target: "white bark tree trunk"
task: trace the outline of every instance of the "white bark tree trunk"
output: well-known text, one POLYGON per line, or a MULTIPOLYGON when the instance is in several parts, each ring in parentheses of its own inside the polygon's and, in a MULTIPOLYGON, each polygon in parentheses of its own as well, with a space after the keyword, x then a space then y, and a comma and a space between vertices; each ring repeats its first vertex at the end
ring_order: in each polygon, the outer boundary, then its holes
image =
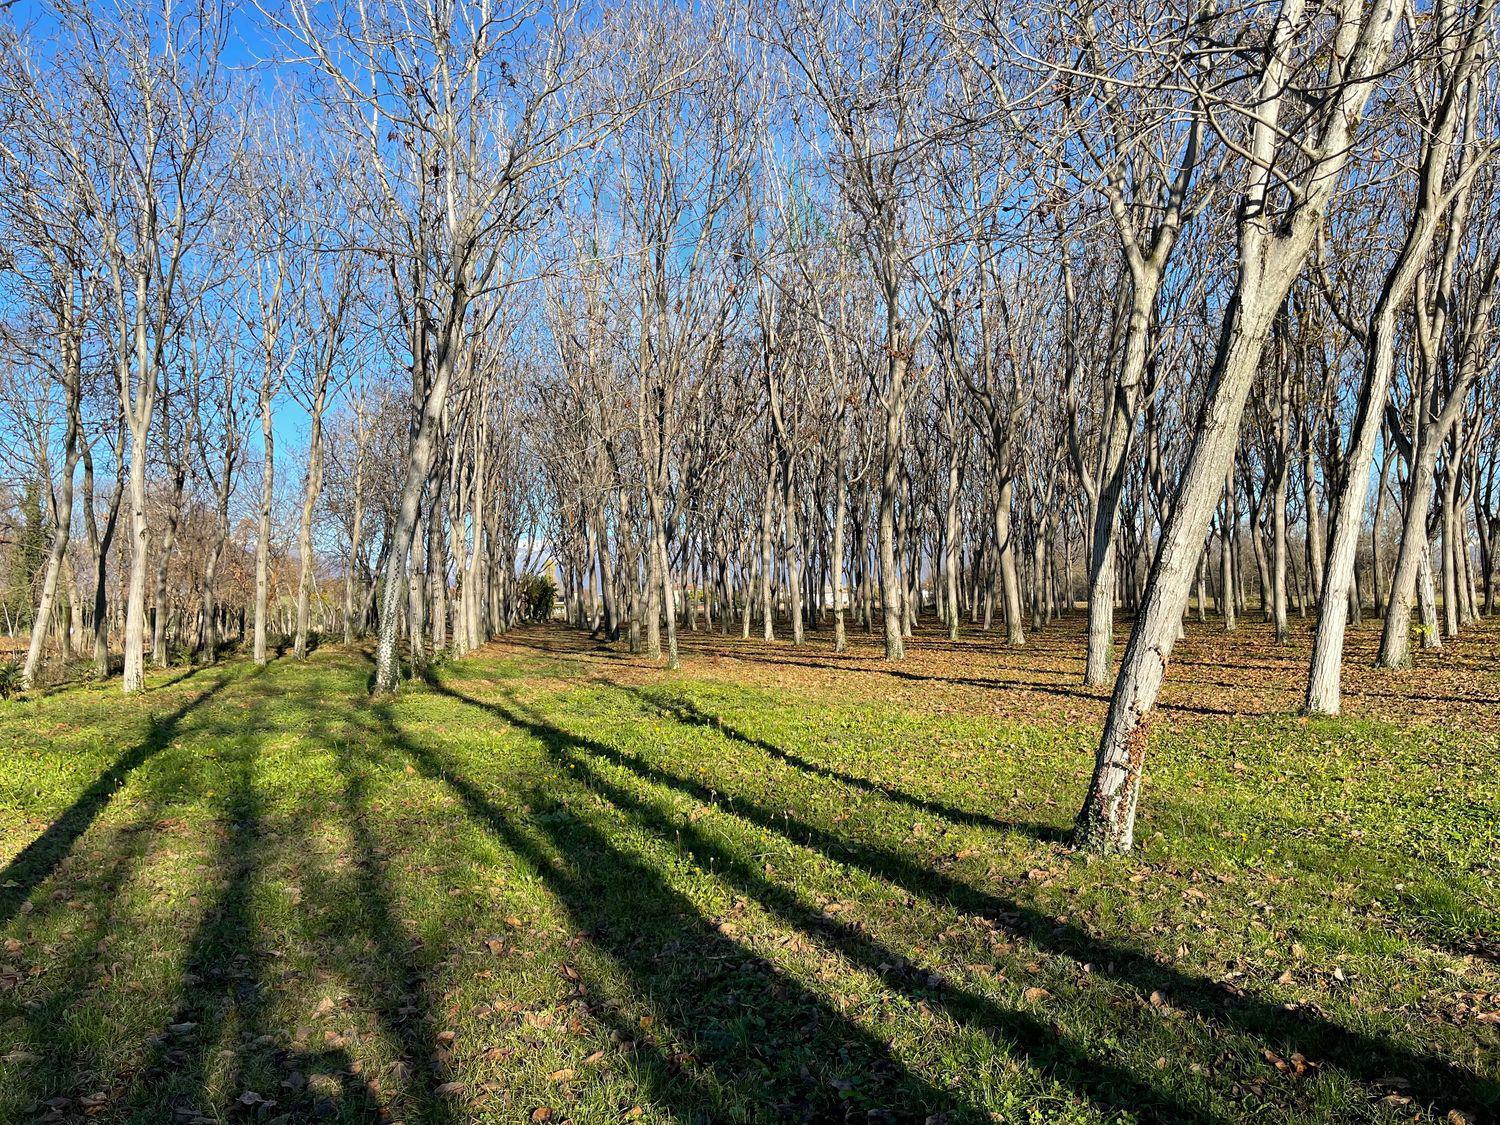
POLYGON ((267 663, 267 649, 271 516, 274 493, 274 438, 271 402, 267 384, 263 382, 260 406, 264 458, 263 462, 261 492, 258 516, 255 564, 255 589, 253 623, 253 662, 259 666, 267 663))

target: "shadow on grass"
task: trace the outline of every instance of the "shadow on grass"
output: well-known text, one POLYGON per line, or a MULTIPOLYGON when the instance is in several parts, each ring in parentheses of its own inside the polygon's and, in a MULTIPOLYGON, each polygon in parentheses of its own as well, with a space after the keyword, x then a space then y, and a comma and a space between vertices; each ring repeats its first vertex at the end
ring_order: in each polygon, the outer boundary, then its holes
MULTIPOLYGON (((357 865, 353 872, 319 878, 315 852, 291 855, 300 879, 320 883, 311 899, 332 922, 336 939, 370 944, 376 955, 345 963, 342 944, 315 950, 317 972, 346 978, 358 1010, 374 1011, 409 1066, 397 1078, 406 1121, 443 1124, 457 1119, 450 1104, 436 1090, 431 1013, 399 930, 377 845, 365 823, 364 782, 346 743, 334 737, 325 683, 301 690, 259 673, 225 677, 167 718, 153 723, 148 737, 125 754, 54 825, 52 840, 69 846, 86 831, 125 774, 188 733, 218 748, 182 759, 183 771, 152 771, 128 823, 115 828, 66 907, 84 924, 50 964, 45 989, 23 1014, 35 1063, 3 1100, 33 1120, 70 1120, 104 1110, 106 1118, 199 1125, 228 1119, 371 1122, 391 1119, 391 1092, 381 1090, 350 1039, 338 1034, 317 1039, 331 1023, 300 1028, 294 1038, 274 998, 303 975, 286 967, 280 930, 264 920, 258 901, 270 863, 283 860, 323 823, 299 812, 267 823, 265 781, 258 781, 268 733, 298 727, 318 746, 332 746, 344 783, 333 819, 347 818, 357 865), (110 1034, 100 1027, 117 1025, 111 1009, 125 1001, 116 940, 136 916, 116 912, 118 892, 152 847, 176 821, 161 819, 171 803, 206 799, 213 816, 207 867, 216 876, 198 884, 180 946, 181 980, 153 1032, 129 1021, 110 1034), (183 724, 186 715, 233 681, 245 706, 210 723, 183 724)), ((34 862, 28 871, 32 887, 57 866, 34 862)), ((58 907, 49 900, 31 914, 33 920, 58 907)))
POLYGON ((1024 1057, 1031 1066, 1048 1073, 1073 1094, 1104 1108, 1126 1107, 1145 1120, 1204 1123, 1220 1120, 1213 1113, 1182 1100, 1171 1091, 1142 1082, 1125 1069, 1089 1055, 1045 1020, 945 980, 935 984, 930 973, 851 923, 813 909, 789 889, 765 877, 758 857, 751 858, 679 817, 661 811, 604 777, 593 763, 610 752, 593 741, 565 731, 532 714, 502 704, 479 701, 445 688, 446 695, 490 712, 540 742, 561 764, 569 765, 587 788, 668 844, 688 851, 695 863, 721 877, 741 893, 752 898, 785 925, 829 946, 914 1004, 927 1006, 993 1036, 1005 1057, 1024 1057))
MULTIPOLYGON (((232 1116, 361 1122, 390 1120, 388 1101, 343 1037, 326 1028, 322 1044, 310 1039, 312 1029, 302 1028, 292 1040, 269 1019, 268 993, 286 986, 297 971, 273 972, 280 957, 255 910, 256 883, 271 854, 263 822, 263 803, 255 778, 260 749, 254 711, 217 734, 230 740, 239 734, 220 806, 221 836, 217 861, 227 878, 215 902, 203 912, 183 954, 183 992, 167 1025, 154 1038, 151 1059, 130 1081, 129 1103, 144 1120, 170 1113, 177 1121, 220 1120, 226 1111, 232 1116), (308 1079, 324 1076, 316 1088, 308 1079)), ((329 965, 371 1004, 416 1080, 402 1084, 410 1120, 441 1124, 456 1120, 446 1100, 435 1092, 431 1015, 405 949, 401 948, 383 871, 364 821, 363 783, 342 743, 335 762, 344 780, 341 805, 357 850, 357 886, 351 890, 334 887, 329 876, 313 898, 334 909, 333 925, 341 938, 369 937, 378 954, 373 960, 329 965)), ((325 721, 325 702, 306 694, 290 698, 267 690, 256 701, 296 706, 320 746, 337 741, 325 721)), ((296 841, 313 827, 300 818, 281 826, 280 837, 296 841)), ((303 878, 318 879, 310 861, 299 860, 303 878)))
POLYGON ((266 1044, 256 1042, 265 1034, 264 978, 268 954, 260 942, 252 902, 261 849, 260 802, 254 784, 254 752, 243 744, 235 749, 219 804, 220 833, 214 862, 224 875, 223 889, 202 913, 188 941, 182 962, 182 995, 166 1026, 155 1037, 150 1059, 131 1083, 130 1104, 148 1113, 172 1111, 179 1119, 211 1115, 208 1090, 213 1079, 234 1095, 275 1100, 276 1091, 253 1088, 265 1084, 249 1071, 266 1044), (214 1075, 214 1067, 222 1064, 226 1073, 214 1075))
POLYGON ((693 1048, 688 1056, 666 1052, 643 1036, 636 1046, 635 1063, 650 1096, 680 1119, 718 1120, 724 1111, 715 1087, 727 1088, 772 1119, 829 1121, 893 1111, 905 1118, 943 1114, 968 1119, 979 1112, 956 1091, 942 1089, 913 1073, 879 1039, 859 1027, 794 978, 717 930, 691 901, 648 864, 620 849, 597 829, 577 819, 540 790, 529 794, 528 833, 482 790, 425 747, 404 735, 386 707, 380 708, 391 735, 425 777, 447 784, 477 822, 532 868, 597 951, 621 970, 637 996, 649 996, 693 1048))
POLYGON ((70 806, 0 871, 0 926, 14 918, 33 890, 51 874, 69 853, 76 842, 91 826, 132 772, 170 744, 184 719, 223 690, 230 679, 223 678, 164 717, 151 717, 146 737, 123 753, 78 796, 70 806))
POLYGON ((1005 820, 909 793, 895 786, 835 769, 809 760, 767 741, 748 735, 717 717, 707 714, 691 702, 659 693, 600 680, 595 682, 624 692, 663 716, 681 723, 715 731, 727 739, 750 747, 806 773, 886 798, 915 810, 946 819, 953 823, 1025 835, 1041 842, 1065 844, 1071 835, 1067 829, 1047 824, 1005 820))
POLYGON ((365 776, 345 740, 336 749, 337 768, 343 780, 341 798, 343 815, 351 831, 359 917, 344 919, 348 928, 367 935, 374 947, 374 956, 363 960, 352 975, 373 1007, 383 1029, 400 1050, 401 1062, 411 1077, 404 1087, 418 1120, 432 1122, 456 1121, 450 1101, 438 1090, 448 1078, 436 1054, 437 1032, 427 985, 412 958, 411 939, 404 940, 392 906, 394 898, 385 861, 366 819, 369 806, 365 776))
POLYGON ((1353 1080, 1382 1087, 1392 1075, 1400 1078, 1409 1094, 1445 1107, 1458 1102, 1488 1118, 1500 1109, 1500 1086, 1464 1066, 1353 1030, 1303 1008, 1288 1012, 1281 1005, 1183 971, 1132 948, 1092 935, 1081 927, 1006 898, 979 889, 885 847, 837 835, 821 827, 733 795, 716 792, 700 782, 673 773, 593 739, 578 736, 505 705, 476 699, 442 686, 441 692, 489 713, 566 755, 586 754, 634 774, 642 780, 714 806, 742 820, 883 879, 920 898, 944 902, 964 912, 986 918, 1050 954, 1070 958, 1143 994, 1163 988, 1173 1003, 1209 1020, 1220 1021, 1285 1056, 1295 1052, 1341 1071, 1353 1080))
POLYGON ((35 1058, 10 1088, 1 1091, 14 1107, 27 1106, 27 1112, 40 1121, 49 1108, 57 1119, 74 1107, 73 1098, 95 1092, 89 1082, 99 1069, 88 1023, 81 1029, 72 1016, 99 1006, 98 992, 113 975, 110 966, 118 931, 130 921, 121 917, 120 890, 146 860, 167 803, 159 792, 148 792, 131 821, 112 827, 107 842, 66 901, 46 900, 26 919, 31 926, 42 924, 51 912, 64 909, 82 921, 78 932, 69 934, 69 942, 51 947, 45 993, 25 1003, 26 1052, 35 1058))

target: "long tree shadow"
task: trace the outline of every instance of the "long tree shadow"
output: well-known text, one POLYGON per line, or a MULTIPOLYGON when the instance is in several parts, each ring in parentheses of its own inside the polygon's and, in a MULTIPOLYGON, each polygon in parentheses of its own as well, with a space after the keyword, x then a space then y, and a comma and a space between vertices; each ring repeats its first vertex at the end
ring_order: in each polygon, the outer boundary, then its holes
MULTIPOLYGON (((364 820, 364 776, 354 770, 345 732, 329 728, 331 710, 314 690, 288 694, 283 682, 231 669, 170 715, 152 720, 144 739, 124 752, 5 873, 25 877, 25 884, 5 889, 23 895, 50 877, 69 880, 24 915, 27 928, 63 909, 81 924, 60 943, 34 949, 45 968, 24 1004, 0 1004, 0 1013, 26 1037, 9 1064, 14 1079, 22 1057, 29 1063, 0 1095, 0 1119, 68 1120, 97 1112, 144 1121, 279 1117, 284 1121, 389 1119, 389 1101, 343 1041, 310 1042, 271 1019, 272 998, 302 974, 285 969, 275 934, 258 916, 255 891, 283 839, 302 840, 313 827, 309 814, 277 819, 266 827, 256 775, 265 735, 288 725, 276 710, 292 705, 314 743, 342 749, 335 762, 349 774, 343 796, 357 858, 358 887, 328 883, 336 924, 357 941, 369 939, 380 956, 328 968, 369 984, 369 1004, 415 1071, 406 1121, 454 1121, 451 1105, 434 1092, 432 1019, 394 921, 383 862, 364 820), (121 1036, 112 1009, 133 1003, 121 969, 135 954, 122 935, 145 921, 136 898, 121 893, 157 844, 175 845, 188 824, 170 811, 205 800, 212 813, 210 854, 201 861, 216 877, 198 885, 182 925, 179 984, 151 1033, 121 1036), (231 683, 243 685, 245 705, 205 722, 195 711, 231 683), (127 817, 99 818, 125 778, 170 747, 170 760, 134 774, 127 817), (210 739, 217 751, 176 755, 183 737, 210 739), (86 867, 77 843, 93 825, 86 867)), ((162 862, 182 862, 169 846, 162 862)))
POLYGON ((534 840, 478 787, 425 747, 405 737, 387 711, 393 739, 407 751, 423 776, 443 782, 459 797, 468 813, 534 869, 594 947, 629 976, 636 994, 651 995, 693 1045, 694 1063, 658 1056, 644 1067, 653 1093, 688 1118, 714 1108, 702 1103, 710 1085, 688 1073, 690 1065, 706 1068, 716 1084, 731 1087, 778 1120, 864 1120, 868 1111, 921 1120, 935 1113, 978 1118, 978 1108, 913 1073, 878 1039, 853 1023, 787 973, 716 930, 687 897, 650 866, 627 853, 540 790, 530 794, 531 822, 547 844, 534 840))
POLYGON ((0 871, 0 926, 13 919, 34 889, 52 873, 69 853, 76 842, 90 827, 133 772, 171 743, 184 719, 223 690, 230 678, 224 677, 164 717, 151 717, 146 737, 125 751, 78 796, 72 804, 0 871))
MULTIPOLYGON (((605 992, 591 982, 589 990, 596 996, 589 1010, 609 1031, 609 1042, 627 1047, 641 1098, 650 1104, 662 1103, 683 1111, 686 1120, 708 1122, 727 1116, 714 1075, 692 1066, 689 1061, 668 1052, 650 1037, 642 1035, 638 1020, 604 998, 605 992)), ((564 881, 569 897, 558 896, 574 921, 584 926, 584 915, 576 904, 592 900, 597 911, 599 898, 572 876, 568 866, 525 835, 482 792, 461 777, 456 776, 427 750, 407 738, 384 707, 379 708, 389 726, 388 738, 418 766, 419 774, 430 780, 438 780, 459 794, 470 816, 541 876, 549 876, 547 884, 564 881)), ((621 942, 642 945, 643 938, 630 926, 621 926, 615 918, 601 919, 590 913, 594 923, 590 936, 602 953, 621 963, 614 951, 621 942)), ((649 971, 654 973, 659 956, 650 953, 649 971)), ((630 964, 620 966, 629 972, 630 964)))
POLYGON ((149 792, 128 821, 113 827, 107 842, 100 847, 80 886, 71 889, 66 908, 56 900, 44 900, 26 920, 34 927, 45 920, 50 912, 62 908, 85 920, 78 933, 71 935, 66 948, 49 946, 45 991, 24 1003, 27 1053, 35 1056, 20 1085, 2 1092, 17 1105, 29 1103, 27 1112, 40 1119, 49 1107, 59 1116, 72 1105, 72 1098, 93 1092, 87 1087, 89 1076, 98 1072, 92 1026, 79 1027, 70 1016, 105 1005, 99 995, 113 975, 108 967, 113 942, 124 924, 119 912, 119 892, 128 879, 141 868, 156 836, 155 828, 168 805, 160 792, 149 792))
POLYGON ((1046 1071, 1071 1090, 1104 1108, 1128 1109, 1142 1119, 1178 1122, 1212 1122, 1220 1119, 1203 1108, 1190 1105, 1169 1090, 1143 1083, 1127 1070, 1092 1056, 1045 1021, 946 980, 934 987, 931 971, 912 965, 903 954, 872 937, 853 924, 811 908, 791 890, 766 877, 760 864, 680 818, 656 808, 609 780, 594 766, 591 743, 535 717, 495 704, 487 708, 539 741, 592 791, 663 840, 686 849, 697 862, 760 903, 787 926, 814 937, 824 936, 840 954, 880 979, 885 987, 994 1035, 1011 1054, 1024 1056, 1033 1067, 1046 1071))
POLYGON ((728 740, 750 747, 806 773, 867 792, 954 823, 982 829, 1022 835, 1042 843, 1072 846, 1071 828, 1038 822, 1004 819, 907 792, 892 784, 842 771, 810 760, 765 740, 748 735, 718 717, 703 711, 690 701, 658 691, 624 685, 601 677, 590 682, 624 693, 663 717, 682 723, 716 732, 728 740))
POLYGON ((1068 829, 1046 824, 1006 820, 909 793, 893 785, 846 772, 812 761, 767 741, 746 734, 717 716, 707 714, 690 701, 660 693, 601 681, 595 681, 624 692, 662 716, 683 724, 711 730, 730 740, 750 747, 806 773, 876 795, 957 824, 1025 835, 1042 842, 1065 843, 1069 837, 1068 829))
POLYGON ((206 1115, 211 1108, 200 1100, 206 1095, 219 1048, 231 1050, 232 1064, 226 1085, 241 1085, 242 1062, 236 1049, 242 1040, 251 1040, 263 1033, 263 980, 267 956, 259 940, 251 903, 260 847, 260 804, 254 785, 252 753, 244 746, 236 748, 219 804, 220 835, 213 862, 224 874, 224 886, 214 901, 204 910, 186 946, 182 964, 182 996, 167 1024, 155 1038, 151 1058, 131 1082, 131 1100, 143 1109, 164 1105, 180 1116, 206 1115))
MULTIPOLYGON (((925 673, 874 663, 867 667, 857 667, 815 659, 800 659, 756 653, 753 658, 756 663, 782 665, 831 671, 849 674, 882 675, 911 682, 967 686, 986 690, 1044 694, 1101 706, 1108 704, 1108 696, 1096 693, 1081 687, 1073 687, 1027 679, 1003 679, 988 677, 942 675, 925 673)), ((1243 717, 1243 713, 1231 709, 1168 701, 1157 703, 1160 710, 1216 717, 1243 717)))
MULTIPOLYGON (((764 830, 777 833, 833 859, 860 868, 922 898, 942 900, 966 913, 985 917, 1050 954, 1070 958, 1143 993, 1164 988, 1174 1004, 1228 1024, 1288 1056, 1294 1052, 1340 1070, 1353 1079, 1380 1087, 1390 1075, 1400 1076, 1409 1094, 1431 1103, 1461 1100, 1490 1114, 1500 1108, 1500 1084, 1464 1066, 1359 1032, 1301 1008, 1291 1012, 1278 1004, 1183 971, 1138 950, 1095 936, 1077 925, 978 888, 880 845, 846 838, 784 812, 774 812, 744 797, 717 792, 697 781, 674 774, 600 742, 563 733, 578 748, 629 771, 646 780, 716 806, 764 830)), ((532 721, 503 706, 442 688, 448 694, 544 738, 558 728, 532 721)))
MULTIPOLYGON (((272 967, 278 957, 255 909, 256 883, 270 856, 262 800, 255 778, 261 743, 251 715, 214 732, 234 745, 228 754, 218 810, 219 841, 214 862, 224 874, 223 888, 201 915, 182 956, 182 991, 172 1015, 153 1038, 149 1059, 129 1080, 121 1096, 142 1119, 221 1120, 225 1116, 279 1116, 286 1121, 329 1120, 360 1122, 385 1120, 384 1100, 368 1082, 341 1038, 314 1045, 299 1037, 290 1043, 269 1019, 269 993, 286 982, 273 976, 272 967), (331 1076, 338 1091, 308 1085, 312 1074, 331 1076)), ((282 833, 297 836, 309 826, 299 818, 282 833)), ((265 685, 265 698, 278 698, 273 686, 265 685)))
MULTIPOLYGON (((436 1053, 438 1041, 432 1000, 424 976, 414 960, 412 947, 397 919, 387 863, 369 824, 368 773, 351 748, 351 737, 360 736, 375 745, 381 733, 360 700, 351 715, 329 709, 305 693, 299 702, 309 736, 317 746, 327 748, 341 783, 338 792, 339 809, 351 836, 354 891, 334 886, 329 875, 309 886, 312 897, 335 909, 331 921, 336 937, 355 943, 367 942, 374 955, 334 967, 374 1013, 384 1033, 396 1048, 399 1080, 408 1120, 442 1125, 459 1119, 452 1101, 440 1088, 448 1077, 436 1053)), ((364 1121, 378 1099, 344 1057, 346 1064, 336 1069, 343 1081, 343 1114, 364 1121)), ((355 650, 362 662, 373 666, 373 656, 366 648, 355 650)), ((390 1116, 391 1106, 376 1111, 383 1121, 390 1116)))
POLYGON ((437 1035, 427 984, 413 962, 409 942, 403 942, 392 904, 394 900, 386 863, 366 821, 369 801, 365 776, 345 739, 336 746, 336 767, 343 780, 340 798, 354 844, 354 865, 360 916, 343 922, 350 930, 368 937, 375 949, 374 957, 362 959, 354 976, 373 1006, 380 1023, 400 1051, 401 1063, 411 1078, 403 1087, 419 1120, 438 1123, 456 1120, 451 1102, 439 1090, 447 1078, 436 1055, 437 1035))

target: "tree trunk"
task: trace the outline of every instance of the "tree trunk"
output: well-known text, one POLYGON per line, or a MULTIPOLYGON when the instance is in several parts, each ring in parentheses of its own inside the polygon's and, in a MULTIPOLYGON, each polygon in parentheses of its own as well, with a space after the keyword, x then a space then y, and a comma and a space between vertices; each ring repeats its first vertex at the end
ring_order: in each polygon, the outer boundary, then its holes
POLYGON ((351 645, 357 633, 362 634, 364 630, 363 613, 356 626, 356 589, 358 582, 357 568, 359 563, 364 512, 364 475, 363 456, 357 459, 353 488, 354 492, 350 547, 347 560, 344 595, 344 644, 351 645))
POLYGON ((322 443, 322 418, 325 390, 321 384, 315 391, 311 412, 308 467, 298 536, 299 570, 296 606, 296 621, 293 656, 299 660, 306 658, 309 626, 309 598, 313 577, 312 521, 316 503, 321 491, 323 470, 322 443))
POLYGON ((253 627, 253 660, 256 665, 264 665, 267 661, 267 644, 269 589, 269 555, 274 482, 274 439, 271 401, 267 384, 263 383, 260 406, 264 456, 260 503, 258 517, 255 568, 255 593, 253 627))
POLYGON ((1013 531, 1011 525, 1012 479, 1006 477, 999 485, 994 513, 994 528, 1000 571, 1006 626, 1006 644, 1021 647, 1026 643, 1013 531))
POLYGON ((1286 474, 1283 460, 1283 468, 1277 475, 1272 497, 1272 550, 1271 571, 1272 619, 1276 643, 1287 644, 1289 637, 1287 582, 1287 529, 1286 506, 1287 501, 1286 474))
MULTIPOLYGON (((893 661, 905 658, 902 580, 898 570, 896 544, 896 500, 900 482, 903 442, 904 384, 907 360, 893 352, 890 358, 891 382, 887 392, 879 501, 877 538, 880 575, 880 594, 883 618, 885 658, 893 661)), ((891 331, 888 335, 888 344, 893 349, 897 346, 895 334, 891 331)))
POLYGON ((444 337, 435 366, 433 382, 424 396, 418 424, 413 435, 391 536, 391 545, 381 589, 376 666, 373 689, 377 694, 396 691, 399 681, 397 650, 401 604, 405 597, 406 571, 412 549, 418 511, 430 472, 437 427, 445 403, 452 370, 451 339, 444 337))
POLYGON ((776 470, 774 465, 768 465, 768 473, 761 520, 760 588, 763 618, 763 640, 770 641, 774 639, 773 554, 773 506, 776 483, 776 470))
POLYGON ((793 466, 788 458, 782 469, 783 533, 788 574, 788 597, 792 631, 792 641, 794 645, 801 645, 805 638, 803 612, 802 570, 803 564, 800 537, 800 531, 795 499, 793 466))
POLYGON ((1221 575, 1220 606, 1225 632, 1233 632, 1237 629, 1236 612, 1234 554, 1234 535, 1235 515, 1233 469, 1231 464, 1224 486, 1223 512, 1220 529, 1220 563, 1221 575))
POLYGON ((48 621, 51 616, 70 537, 73 505, 74 479, 80 456, 80 430, 78 404, 78 378, 76 374, 70 378, 66 391, 68 399, 68 419, 64 442, 64 471, 54 512, 54 531, 45 571, 40 598, 20 681, 22 691, 32 687, 43 654, 48 621))
MULTIPOLYGON (((655 489, 648 489, 647 496, 651 523, 652 547, 665 617, 667 645, 667 667, 674 670, 680 667, 677 639, 675 593, 668 551, 664 509, 661 499, 655 489)), ((660 657, 659 640, 652 655, 660 657)))
POLYGON ((834 455, 838 461, 833 470, 833 545, 829 567, 833 576, 833 652, 844 652, 849 646, 844 624, 844 525, 849 515, 849 474, 845 462, 849 452, 849 434, 847 422, 840 418, 838 450, 834 455))
POLYGON ((1388 599, 1377 665, 1387 669, 1403 667, 1410 662, 1410 621, 1418 580, 1423 572, 1428 550, 1427 520, 1432 496, 1435 462, 1439 441, 1434 439, 1429 427, 1422 426, 1414 453, 1399 551, 1388 599))
POLYGON ((150 412, 146 423, 138 428, 132 425, 132 452, 128 478, 131 521, 131 558, 126 593, 126 614, 124 634, 124 667, 122 688, 128 694, 144 689, 145 590, 149 536, 145 463, 150 412))
POLYGON ((1125 653, 1097 754, 1094 775, 1076 826, 1081 845, 1104 852, 1129 851, 1133 843, 1134 823, 1148 739, 1147 718, 1161 686, 1177 636, 1196 565, 1219 492, 1232 465, 1244 405, 1264 348, 1272 311, 1279 305, 1285 288, 1267 284, 1260 293, 1246 294, 1243 281, 1230 305, 1205 406, 1183 474, 1177 501, 1165 526, 1156 561, 1149 574, 1140 612, 1125 653))

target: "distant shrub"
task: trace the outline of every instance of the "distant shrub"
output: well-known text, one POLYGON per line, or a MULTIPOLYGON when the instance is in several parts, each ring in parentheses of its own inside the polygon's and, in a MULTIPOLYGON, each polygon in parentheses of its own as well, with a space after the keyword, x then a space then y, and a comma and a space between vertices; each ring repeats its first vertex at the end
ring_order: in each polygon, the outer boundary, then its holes
POLYGON ((522 617, 529 621, 544 621, 551 617, 557 594, 556 583, 548 576, 536 573, 529 573, 521 576, 517 583, 522 607, 522 617))
POLYGON ((21 690, 22 670, 22 665, 20 661, 12 659, 0 661, 0 699, 8 698, 21 690))
POLYGON ((192 664, 196 658, 197 652, 195 645, 179 640, 169 644, 167 650, 167 665, 174 666, 192 664))

